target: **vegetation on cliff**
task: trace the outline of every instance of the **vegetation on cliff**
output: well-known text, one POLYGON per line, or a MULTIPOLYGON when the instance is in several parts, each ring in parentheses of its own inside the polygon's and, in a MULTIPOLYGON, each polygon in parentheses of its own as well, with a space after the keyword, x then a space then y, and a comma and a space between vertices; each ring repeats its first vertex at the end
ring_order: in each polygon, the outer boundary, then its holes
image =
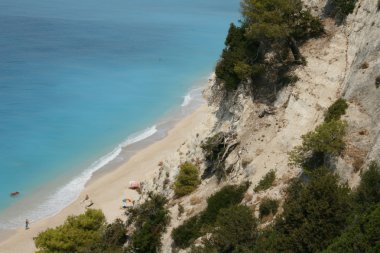
POLYGON ((128 219, 126 223, 118 219, 107 225, 104 215, 101 210, 88 209, 84 214, 68 217, 64 224, 53 229, 49 229, 41 233, 34 239, 38 253, 122 253, 126 252, 131 253, 155 253, 160 251, 161 243, 161 236, 170 220, 169 212, 166 207, 167 200, 163 197, 155 194, 151 194, 148 200, 141 205, 133 208, 129 211, 128 219))
POLYGON ((290 83, 296 79, 288 73, 293 64, 305 63, 298 46, 310 38, 321 35, 324 31, 323 27, 319 19, 311 15, 310 11, 304 8, 301 0, 243 0, 242 5, 243 22, 238 26, 231 24, 225 43, 226 47, 223 51, 221 58, 216 68, 216 75, 228 90, 234 90, 242 83, 251 83, 258 93, 259 86, 276 90, 276 88, 290 83), (290 60, 288 55, 289 49, 293 55, 294 61, 290 60))
POLYGON ((185 162, 180 166, 180 170, 175 182, 174 183, 174 190, 175 194, 177 197, 181 197, 186 195, 194 191, 200 183, 199 174, 199 168, 195 165, 189 162, 185 162))
MULTIPOLYGON (((380 168, 376 163, 372 163, 367 171, 363 173, 361 182, 357 189, 352 190, 346 185, 339 182, 339 177, 326 168, 320 168, 310 172, 307 179, 301 177, 293 179, 292 183, 288 187, 286 200, 283 206, 283 212, 279 214, 271 225, 261 229, 257 227, 258 222, 253 216, 249 208, 238 204, 232 205, 226 209, 218 209, 215 221, 204 227, 201 233, 192 233, 193 237, 184 244, 177 244, 177 246, 187 247, 193 244, 194 240, 202 235, 209 234, 203 237, 201 245, 192 245, 192 253, 218 252, 313 252, 378 252, 380 248, 380 239, 378 229, 379 224, 380 186, 380 168)), ((176 243, 175 233, 182 234, 184 228, 194 227, 194 221, 199 222, 201 216, 195 216, 173 231, 173 238, 176 243)), ((267 208, 270 210, 272 203, 267 208)), ((198 225, 197 229, 203 227, 198 225)))

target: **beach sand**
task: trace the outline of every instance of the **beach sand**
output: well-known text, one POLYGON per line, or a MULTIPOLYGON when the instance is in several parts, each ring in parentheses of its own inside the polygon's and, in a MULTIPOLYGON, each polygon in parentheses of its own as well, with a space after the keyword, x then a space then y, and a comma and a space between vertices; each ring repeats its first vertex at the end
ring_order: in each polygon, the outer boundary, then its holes
POLYGON ((126 198, 137 199, 139 193, 127 189, 130 180, 142 181, 151 179, 159 168, 158 163, 174 154, 180 145, 190 136, 203 131, 206 131, 211 128, 209 120, 211 115, 209 109, 206 105, 202 105, 201 107, 177 123, 168 133, 166 137, 158 141, 139 151, 121 166, 98 177, 91 179, 82 192, 79 198, 56 215, 36 222, 31 222, 29 231, 22 228, 17 229, 13 234, 4 239, 0 239, 0 252, 5 253, 26 253, 35 251, 33 237, 37 236, 39 232, 61 225, 68 216, 83 213, 86 208, 86 202, 82 203, 87 194, 94 204, 91 208, 101 209, 110 223, 117 218, 124 218, 122 207, 122 199, 126 198))

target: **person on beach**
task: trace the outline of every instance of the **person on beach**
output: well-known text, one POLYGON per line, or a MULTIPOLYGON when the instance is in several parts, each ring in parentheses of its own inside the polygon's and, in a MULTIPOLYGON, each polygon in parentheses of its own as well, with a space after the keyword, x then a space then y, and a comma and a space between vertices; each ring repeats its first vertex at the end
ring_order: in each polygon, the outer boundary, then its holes
POLYGON ((29 228, 29 221, 30 220, 26 219, 25 224, 25 230, 28 230, 29 228))

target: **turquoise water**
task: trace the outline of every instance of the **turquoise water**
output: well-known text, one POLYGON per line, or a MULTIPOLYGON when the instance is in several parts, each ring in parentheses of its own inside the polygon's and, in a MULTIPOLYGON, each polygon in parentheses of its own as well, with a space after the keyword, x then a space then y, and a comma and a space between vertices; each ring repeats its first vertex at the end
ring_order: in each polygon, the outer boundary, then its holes
POLYGON ((211 72, 221 52, 229 23, 239 19, 239 0, 233 0, 41 0, 37 1, 23 0, 0 0, 0 211, 33 194, 44 184, 74 174, 80 174, 95 161, 111 151, 130 135, 154 125, 160 117, 182 103, 185 96, 196 82, 211 72), (9 192, 21 191, 20 198, 9 198, 9 192))

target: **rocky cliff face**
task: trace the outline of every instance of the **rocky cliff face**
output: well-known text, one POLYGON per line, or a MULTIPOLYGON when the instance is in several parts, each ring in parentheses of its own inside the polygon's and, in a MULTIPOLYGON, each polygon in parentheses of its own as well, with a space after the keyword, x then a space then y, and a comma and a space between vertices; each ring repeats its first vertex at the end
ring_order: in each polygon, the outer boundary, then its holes
POLYGON ((354 14, 348 17, 346 26, 347 42, 348 46, 347 55, 347 67, 342 94, 346 98, 358 104, 363 114, 367 115, 369 119, 361 122, 359 118, 357 122, 357 128, 362 128, 367 130, 370 137, 368 143, 362 145, 367 146, 368 152, 366 158, 367 160, 380 158, 380 101, 380 83, 379 79, 380 75, 380 11, 375 0, 361 0, 357 5, 354 14))
MULTIPOLYGON (((249 180, 251 184, 244 202, 254 208, 264 196, 282 200, 289 180, 301 173, 300 169, 288 165, 288 152, 301 143, 301 136, 312 130, 323 121, 325 111, 338 97, 345 97, 349 103, 349 108, 343 119, 348 122, 348 133, 346 138, 347 148, 341 156, 332 162, 343 181, 347 181, 351 186, 355 186, 360 178, 360 171, 372 160, 380 160, 380 14, 376 0, 359 0, 353 14, 349 15, 344 23, 338 26, 334 19, 324 18, 326 35, 309 41, 300 49, 305 57, 308 65, 299 67, 293 71, 300 78, 295 84, 285 88, 278 93, 276 101, 272 104, 259 103, 253 99, 255 94, 242 86, 236 92, 228 94, 215 83, 205 91, 210 107, 214 109, 213 127, 207 131, 194 135, 178 149, 178 154, 163 162, 154 182, 148 182, 145 191, 158 191, 170 198, 174 197, 170 185, 178 172, 178 165, 186 160, 199 161, 201 172, 205 169, 204 158, 200 146, 203 140, 221 131, 235 133, 238 144, 226 159, 226 167, 230 170, 224 181, 220 184, 213 178, 205 179, 197 190, 189 196, 169 201, 173 221, 163 239, 163 252, 172 252, 170 234, 173 228, 204 208, 206 198, 225 184, 234 184, 249 180), (270 170, 275 170, 277 176, 274 186, 266 191, 254 194, 253 189, 262 177, 270 170), (180 204, 184 209, 183 215, 178 212, 180 204)), ((323 16, 329 4, 327 0, 305 0, 306 5, 316 14, 323 16)))

